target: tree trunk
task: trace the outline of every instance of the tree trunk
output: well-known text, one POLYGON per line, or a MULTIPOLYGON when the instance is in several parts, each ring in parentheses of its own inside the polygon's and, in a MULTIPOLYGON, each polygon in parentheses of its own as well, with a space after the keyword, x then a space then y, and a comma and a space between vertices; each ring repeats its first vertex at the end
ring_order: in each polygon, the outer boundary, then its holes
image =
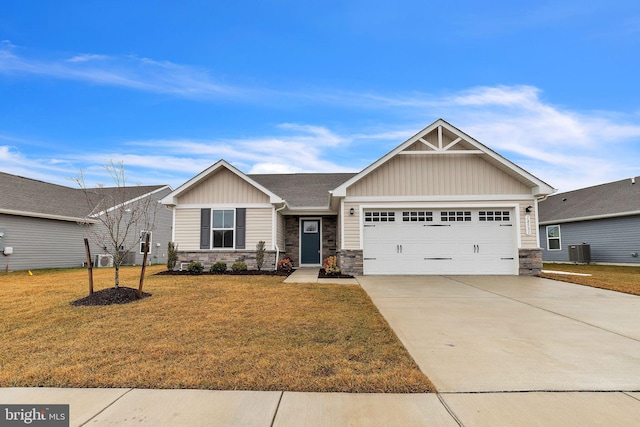
POLYGON ((86 239, 85 237, 84 242, 86 251, 87 261, 88 274, 89 288, 89 292, 90 296, 94 291, 93 284, 93 272, 91 256, 89 244, 87 237, 86 239))
POLYGON ((119 267, 117 264, 115 267, 115 286, 113 287, 118 288, 119 286, 119 267))
POLYGON ((138 298, 142 298, 142 291, 144 280, 145 271, 147 262, 147 258, 149 250, 150 236, 149 232, 146 235, 144 251, 142 266, 138 292, 137 294, 138 298))

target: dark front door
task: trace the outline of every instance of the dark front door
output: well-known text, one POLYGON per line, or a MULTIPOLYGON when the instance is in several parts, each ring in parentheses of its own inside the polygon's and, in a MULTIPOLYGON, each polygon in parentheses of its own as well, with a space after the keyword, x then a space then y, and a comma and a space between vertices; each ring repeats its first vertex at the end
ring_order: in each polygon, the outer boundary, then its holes
POLYGON ((320 220, 301 220, 301 260, 301 265, 319 265, 321 262, 320 246, 321 242, 320 237, 320 220))

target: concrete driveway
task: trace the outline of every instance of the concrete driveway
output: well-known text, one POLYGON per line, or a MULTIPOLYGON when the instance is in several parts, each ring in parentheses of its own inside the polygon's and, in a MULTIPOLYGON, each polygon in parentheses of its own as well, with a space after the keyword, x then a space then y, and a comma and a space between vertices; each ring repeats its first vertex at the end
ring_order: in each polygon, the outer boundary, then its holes
POLYGON ((420 367, 442 393, 524 391, 640 391, 640 297, 615 292, 532 277, 498 276, 367 276, 357 278, 420 367))

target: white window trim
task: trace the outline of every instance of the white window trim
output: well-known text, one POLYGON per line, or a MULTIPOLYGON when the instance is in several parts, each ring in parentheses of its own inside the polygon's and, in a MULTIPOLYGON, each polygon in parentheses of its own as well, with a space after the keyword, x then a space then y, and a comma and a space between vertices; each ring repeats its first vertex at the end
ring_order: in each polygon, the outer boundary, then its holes
POLYGON ((149 243, 149 247, 148 254, 152 254, 151 253, 153 246, 153 232, 151 231, 141 230, 141 234, 139 244, 139 254, 144 254, 142 248, 146 238, 146 234, 150 235, 149 243))
POLYGON ((224 207, 217 207, 215 208, 211 208, 210 238, 210 250, 219 251, 225 251, 236 250, 236 239, 237 233, 236 229, 237 225, 236 208, 224 207), (214 228, 213 224, 214 220, 214 211, 233 211, 233 228, 214 228), (232 247, 214 247, 214 230, 233 230, 233 240, 232 247))
POLYGON ((550 251, 562 251, 561 228, 559 224, 554 224, 556 225, 547 225, 545 229, 546 237, 547 241, 547 245, 546 249, 550 251), (549 236, 549 228, 551 228, 552 227, 557 227, 558 229, 558 238, 554 237, 550 238, 549 236), (557 239, 559 243, 559 248, 557 249, 551 249, 549 243, 549 239, 554 239, 553 240, 557 239))

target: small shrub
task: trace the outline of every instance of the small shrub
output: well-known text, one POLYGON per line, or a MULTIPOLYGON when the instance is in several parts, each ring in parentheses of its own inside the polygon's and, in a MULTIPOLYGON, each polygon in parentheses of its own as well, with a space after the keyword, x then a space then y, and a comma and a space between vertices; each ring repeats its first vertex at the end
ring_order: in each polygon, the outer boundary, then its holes
POLYGON ((278 261, 277 266, 277 270, 289 273, 293 270, 293 266, 292 262, 290 258, 286 257, 278 261))
POLYGON ((219 262, 214 263, 210 268, 210 272, 215 273, 222 273, 226 272, 227 268, 227 264, 224 262, 219 261, 219 262))
POLYGON ((178 254, 177 245, 176 245, 172 242, 168 242, 167 261, 167 269, 171 271, 172 270, 174 269, 177 263, 178 259, 178 254))
POLYGON ((233 272, 246 271, 247 269, 247 265, 246 263, 241 261, 238 261, 233 263, 231 268, 233 272))
POLYGON ((199 262, 195 261, 194 262, 190 262, 187 267, 187 271, 192 274, 200 274, 203 272, 204 268, 203 264, 199 262))
POLYGON ((337 263, 337 257, 335 256, 328 256, 323 262, 323 267, 325 271, 326 274, 332 274, 336 275, 340 273, 340 269, 337 263))
POLYGON ((257 268, 260 272, 264 263, 265 249, 265 242, 260 240, 256 246, 256 260, 257 268))

